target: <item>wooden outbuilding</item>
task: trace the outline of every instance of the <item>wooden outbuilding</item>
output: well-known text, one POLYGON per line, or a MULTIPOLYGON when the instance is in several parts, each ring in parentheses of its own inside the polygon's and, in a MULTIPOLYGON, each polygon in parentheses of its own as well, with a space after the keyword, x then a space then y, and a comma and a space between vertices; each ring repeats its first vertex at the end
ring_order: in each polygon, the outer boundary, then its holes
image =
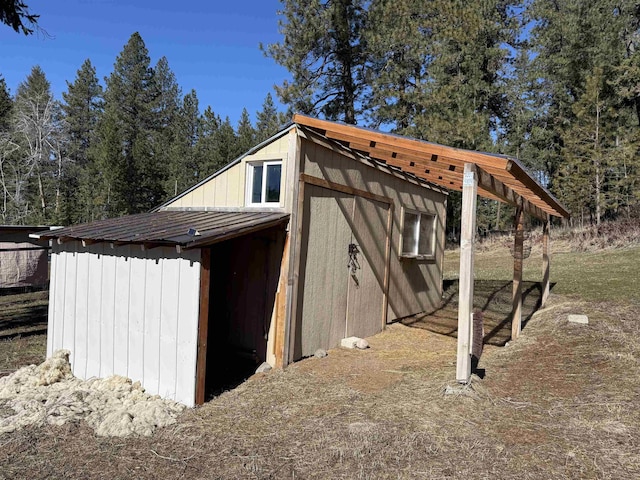
POLYGON ((518 205, 518 214, 529 213, 548 222, 549 215, 567 216, 565 209, 514 160, 507 157, 471 152, 334 122, 296 115, 291 125, 204 180, 152 212, 42 233, 41 238, 53 239, 48 354, 59 348, 70 348, 74 373, 83 378, 120 373, 140 381, 147 390, 191 405, 202 402, 235 375, 234 365, 246 374, 265 361, 278 368, 321 349, 336 347, 344 337, 374 335, 390 321, 435 309, 441 303, 447 191, 463 190, 463 208, 458 381, 467 381, 470 374, 471 316, 475 193, 518 205))
POLYGON ((39 232, 46 228, 52 229, 56 227, 16 225, 0 225, 0 289, 31 288, 39 289, 45 288, 49 281, 48 260, 48 243, 31 238, 29 235, 35 232, 39 232))

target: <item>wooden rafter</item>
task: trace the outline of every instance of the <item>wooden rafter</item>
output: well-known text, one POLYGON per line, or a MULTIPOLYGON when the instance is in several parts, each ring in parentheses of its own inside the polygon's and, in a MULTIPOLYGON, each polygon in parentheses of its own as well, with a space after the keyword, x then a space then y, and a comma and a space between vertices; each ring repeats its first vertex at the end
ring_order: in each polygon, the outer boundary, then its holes
POLYGON ((399 136, 359 127, 317 119, 296 113, 293 119, 294 123, 311 130, 354 151, 431 183, 456 191, 462 191, 464 165, 470 163, 478 167, 478 194, 485 197, 514 205, 521 205, 525 212, 543 220, 549 215, 560 217, 569 217, 569 212, 514 159, 510 157, 460 149, 399 136))

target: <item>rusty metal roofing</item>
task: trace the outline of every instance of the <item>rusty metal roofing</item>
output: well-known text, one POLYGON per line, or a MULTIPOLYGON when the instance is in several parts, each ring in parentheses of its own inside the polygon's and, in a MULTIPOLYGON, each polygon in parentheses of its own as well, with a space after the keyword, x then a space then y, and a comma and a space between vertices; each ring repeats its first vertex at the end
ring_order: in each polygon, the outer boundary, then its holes
POLYGON ((151 248, 155 246, 179 246, 186 249, 211 244, 288 222, 289 214, 281 212, 247 211, 177 211, 171 210, 137 214, 72 226, 56 230, 40 232, 36 235, 42 239, 56 239, 60 242, 75 240, 80 240, 87 244, 101 242, 107 242, 117 244, 140 244, 151 248))
POLYGON ((512 204, 522 203, 526 212, 543 219, 548 215, 569 218, 569 212, 549 191, 537 182, 515 158, 502 155, 465 150, 346 124, 317 119, 296 113, 293 119, 294 123, 354 151, 419 178, 427 182, 434 183, 450 190, 462 190, 464 164, 474 164, 478 175, 478 194, 484 197, 512 204))

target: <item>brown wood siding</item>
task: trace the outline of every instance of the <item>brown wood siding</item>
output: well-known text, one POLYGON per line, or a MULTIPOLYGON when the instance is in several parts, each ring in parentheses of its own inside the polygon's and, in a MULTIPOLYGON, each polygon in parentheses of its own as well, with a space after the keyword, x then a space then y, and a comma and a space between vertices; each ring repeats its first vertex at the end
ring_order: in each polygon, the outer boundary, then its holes
MULTIPOLYGON (((391 239, 391 255, 389 269, 388 321, 436 308, 440 305, 442 293, 442 263, 445 235, 445 195, 389 174, 346 156, 342 152, 303 139, 301 149, 303 161, 302 172, 308 175, 369 192, 373 194, 390 198, 394 203, 391 239), (400 258, 399 253, 403 206, 408 209, 437 214, 436 229, 435 261, 400 258)), ((385 228, 379 228, 371 232, 372 238, 382 247, 385 243, 385 228)), ((369 224, 376 225, 375 219, 370 219, 369 224)))

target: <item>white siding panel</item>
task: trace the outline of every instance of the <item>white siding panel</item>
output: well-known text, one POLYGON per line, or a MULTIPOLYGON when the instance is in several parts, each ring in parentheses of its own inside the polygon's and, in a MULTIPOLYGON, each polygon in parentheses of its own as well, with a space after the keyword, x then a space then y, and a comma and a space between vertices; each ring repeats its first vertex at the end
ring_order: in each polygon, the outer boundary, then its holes
POLYGON ((161 304, 162 274, 163 262, 156 258, 149 258, 146 264, 145 301, 144 346, 144 366, 143 375, 145 388, 156 393, 159 393, 159 383, 160 375, 159 371, 160 353, 160 338, 161 304))
POLYGON ((179 321, 177 327, 177 343, 176 368, 177 372, 176 387, 177 395, 184 404, 195 398, 195 383, 197 348, 199 301, 199 287, 200 273, 199 268, 200 250, 185 252, 185 258, 180 260, 180 272, 178 316, 179 321))
POLYGON ((87 301, 88 308, 87 315, 87 357, 85 378, 100 377, 101 346, 101 334, 102 320, 101 316, 102 296, 102 278, 103 256, 104 244, 91 245, 87 273, 88 284, 87 301))
POLYGON ((70 361, 73 369, 76 363, 75 344, 75 316, 77 285, 77 250, 75 242, 70 242, 71 251, 66 252, 65 271, 65 289, 66 293, 63 300, 62 341, 61 347, 71 351, 70 361))
POLYGON ((160 351, 159 362, 159 394, 165 397, 173 398, 176 394, 176 364, 177 348, 176 344, 177 336, 178 308, 178 289, 175 287, 180 284, 180 272, 179 263, 176 261, 161 260, 163 264, 162 286, 160 298, 161 306, 160 331, 160 342, 159 347, 160 351))
POLYGON ((90 281, 84 280, 89 278, 89 268, 90 252, 80 250, 76 254, 76 303, 74 313, 74 324, 75 328, 74 343, 72 350, 74 361, 73 368, 76 375, 82 378, 86 378, 88 347, 88 293, 90 281))
POLYGON ((149 393, 162 395, 193 406, 195 394, 195 373, 199 300, 200 250, 190 251, 179 254, 172 248, 159 248, 143 251, 136 245, 111 248, 107 243, 84 247, 76 242, 69 242, 53 248, 48 348, 48 354, 61 347, 72 350, 72 363, 74 374, 82 378, 94 376, 125 375, 141 383, 149 393))
POLYGON ((57 271, 58 271, 59 249, 56 243, 54 242, 51 252, 50 278, 48 314, 47 347, 46 354, 48 358, 52 355, 54 348, 54 339, 57 328, 56 322, 54 320, 56 317, 56 311, 55 309, 57 292, 61 290, 58 287, 56 280, 58 278, 57 271))
POLYGON ((114 323, 114 374, 128 376, 128 367, 129 309, 130 281, 131 260, 130 255, 131 246, 123 246, 118 249, 121 256, 116 256, 115 288, 114 323))
POLYGON ((144 339, 146 279, 146 265, 148 261, 145 257, 146 252, 142 251, 141 247, 137 245, 131 246, 129 289, 129 301, 128 348, 128 363, 127 376, 131 378, 135 378, 144 383, 144 357, 145 339, 144 339))
POLYGON ((114 250, 109 245, 105 245, 101 263, 101 271, 92 271, 92 279, 100 275, 101 281, 100 332, 100 369, 99 376, 104 377, 114 374, 114 340, 115 318, 115 306, 117 302, 115 289, 116 285, 116 273, 117 257, 114 250))

